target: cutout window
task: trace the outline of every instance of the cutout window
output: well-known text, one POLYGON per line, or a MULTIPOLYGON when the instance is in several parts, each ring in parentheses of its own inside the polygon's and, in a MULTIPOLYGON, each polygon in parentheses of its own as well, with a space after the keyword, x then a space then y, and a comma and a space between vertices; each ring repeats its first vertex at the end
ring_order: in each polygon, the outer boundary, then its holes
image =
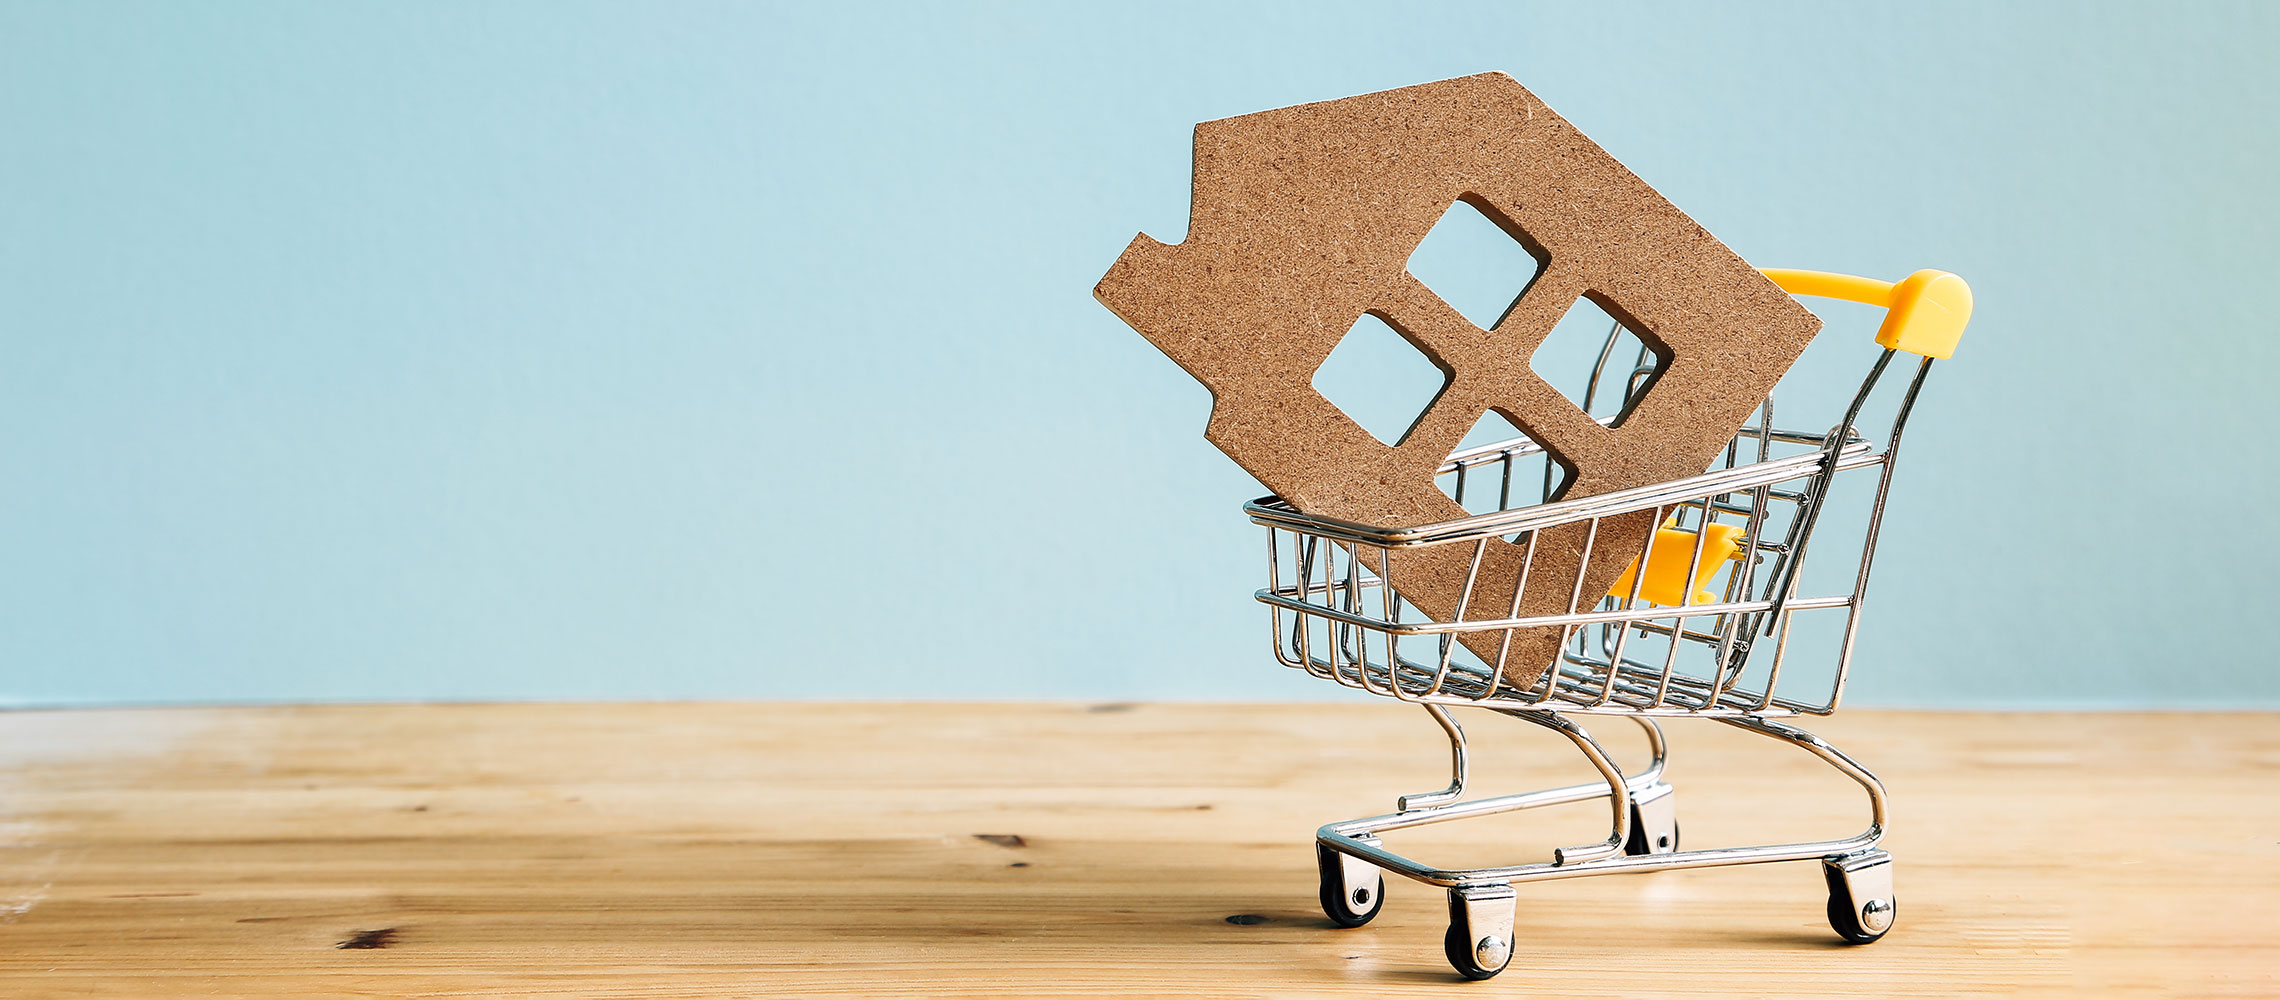
POLYGON ((1668 351, 1640 336, 1630 325, 1612 316, 1602 303, 1588 295, 1578 298, 1530 358, 1531 369, 1588 415, 1617 427, 1669 366, 1668 351))
POLYGON ((1444 493, 1474 515, 1535 505, 1560 497, 1572 477, 1572 470, 1526 440, 1524 433, 1494 409, 1483 414, 1451 457, 1459 468, 1439 473, 1436 482, 1444 493))
POLYGON ((1385 321, 1372 313, 1361 316, 1312 376, 1312 384, 1318 393, 1384 444, 1399 446, 1447 386, 1452 377, 1385 321))
POLYGON ((1504 227, 1471 203, 1461 198, 1449 207, 1406 262, 1409 272, 1473 324, 1485 330, 1499 323, 1542 271, 1547 258, 1524 241, 1515 228, 1504 227))

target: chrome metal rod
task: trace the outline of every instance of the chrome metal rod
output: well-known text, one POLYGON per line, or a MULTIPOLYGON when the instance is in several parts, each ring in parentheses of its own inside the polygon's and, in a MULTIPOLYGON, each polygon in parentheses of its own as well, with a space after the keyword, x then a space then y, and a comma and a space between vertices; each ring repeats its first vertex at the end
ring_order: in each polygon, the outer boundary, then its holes
MULTIPOLYGON (((1385 831, 1606 796, 1610 788, 1592 783, 1480 800, 1434 809, 1327 824, 1317 831, 1317 841, 1403 876, 1437 886, 1499 882, 1519 883, 1609 873, 1636 872, 1816 859, 1851 853, 1876 845, 1886 830, 1884 787, 1871 771, 1815 734, 1765 719, 1744 717, 1718 720, 1805 749, 1857 783, 1869 794, 1870 824, 1864 831, 1848 838, 1794 843, 1694 850, 1634 856, 1605 853, 1587 860, 1555 856, 1554 862, 1464 869, 1438 869, 1385 849, 1374 836, 1385 831)), ((1634 790, 1648 786, 1642 776, 1625 781, 1621 787, 1634 790)), ((1614 797, 1628 814, 1628 795, 1619 792, 1614 797)))
POLYGON ((1630 834, 1631 813, 1625 777, 1604 750, 1584 729, 1556 712, 1509 713, 1514 717, 1558 732, 1567 737, 1589 760, 1605 780, 1612 813, 1612 831, 1608 840, 1595 844, 1554 848, 1554 863, 1563 866, 1599 860, 1620 853, 1630 834))
POLYGON ((1837 840, 1682 851, 1664 854, 1616 855, 1573 864, 1548 863, 1465 869, 1436 869, 1325 826, 1317 835, 1318 842, 1363 859, 1383 869, 1420 882, 1441 887, 1491 882, 1520 883, 1608 874, 1822 859, 1873 847, 1874 839, 1859 837, 1837 840))
POLYGON ((1445 707, 1429 704, 1423 707, 1442 728, 1449 739, 1451 754, 1451 778, 1448 786, 1440 791, 1399 796, 1396 805, 1401 813, 1457 801, 1463 795, 1468 779, 1468 760, 1466 739, 1462 729, 1445 707))

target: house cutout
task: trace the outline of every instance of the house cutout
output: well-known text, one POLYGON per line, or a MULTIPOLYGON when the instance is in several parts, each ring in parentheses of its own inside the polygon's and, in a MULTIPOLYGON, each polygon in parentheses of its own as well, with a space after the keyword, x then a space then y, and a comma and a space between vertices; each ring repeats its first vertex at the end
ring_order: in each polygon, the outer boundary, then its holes
MULTIPOLYGON (((1190 235, 1176 246, 1138 235, 1095 288, 1099 300, 1211 390, 1214 402, 1205 437, 1286 501, 1309 513, 1389 527, 1461 518, 1468 512, 1436 483, 1436 471, 1484 411, 1504 413, 1573 473, 1564 495, 1582 497, 1699 474, 1809 343, 1820 321, 1511 78, 1491 73, 1204 123, 1196 128, 1190 235), (1446 386, 1394 445, 1371 435, 1311 386, 1309 380, 1364 314, 1381 317, 1449 377, 1446 386), (1569 309, 1585 298, 1648 345, 1660 368, 1617 426, 1602 425, 1531 368, 1531 359, 1569 309), (1461 199, 1543 264, 1509 308, 1486 329, 1444 300, 1407 267, 1421 242, 1461 199)), ((1586 567, 1582 526, 1539 532, 1533 577, 1564 581, 1517 594, 1522 615, 1564 614, 1574 596, 1564 582, 1583 572, 1584 594, 1604 593, 1652 528, 1651 511, 1604 521, 1586 567)), ((1436 620, 1452 620, 1464 591, 1471 546, 1427 547, 1404 559, 1398 584, 1406 600, 1436 620)), ((1480 567, 1472 606, 1508 610, 1520 581, 1521 548, 1494 540, 1480 567)), ((1516 686, 1531 684, 1557 653, 1557 628, 1514 632, 1502 676, 1516 686)), ((1501 635, 1467 635, 1472 651, 1496 663, 1501 635)))

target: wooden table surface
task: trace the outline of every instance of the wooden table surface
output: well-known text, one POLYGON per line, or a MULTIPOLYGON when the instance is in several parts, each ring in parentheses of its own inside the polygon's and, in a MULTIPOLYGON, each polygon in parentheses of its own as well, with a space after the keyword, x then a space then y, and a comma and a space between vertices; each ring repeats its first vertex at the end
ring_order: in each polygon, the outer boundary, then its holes
MULTIPOLYGON (((1365 929, 1337 930, 1316 911, 1311 832, 1322 822, 1387 811, 1394 795, 1439 786, 1446 750, 1422 711, 1373 702, 1311 706, 735 704, 551 705, 29 711, 0 714, 0 996, 730 997, 734 996, 1951 996, 1971 994, 2280 996, 2280 716, 1845 712, 1816 727, 1888 779, 1901 906, 1897 927, 1879 944, 1843 947, 1824 924, 1820 872, 1809 862, 1522 885, 1513 966, 1484 984, 1457 981, 1439 953, 1446 910, 1440 890, 1390 879, 1385 913, 1365 929)), ((1866 822, 1859 792, 1800 752, 1706 722, 1670 726, 1685 845, 1850 835, 1866 822)), ((1441 863, 1511 863, 1602 835, 1601 806, 1582 804, 1390 835, 1389 844, 1441 863)), ((1585 779, 1586 767, 1552 734, 1486 714, 1476 719, 1476 788, 1496 793, 1585 779)), ((1594 724, 1638 756, 1615 719, 1594 724)))

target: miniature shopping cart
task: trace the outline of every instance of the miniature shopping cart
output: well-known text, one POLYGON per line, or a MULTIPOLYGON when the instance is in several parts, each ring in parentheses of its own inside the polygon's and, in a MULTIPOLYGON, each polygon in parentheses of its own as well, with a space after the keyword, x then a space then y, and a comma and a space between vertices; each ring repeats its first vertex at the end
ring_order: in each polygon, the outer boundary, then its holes
MULTIPOLYGON (((1827 882, 1829 923, 1847 942, 1872 943, 1889 930, 1897 916, 1890 854, 1876 847, 1886 828, 1885 791, 1876 776, 1852 757, 1782 718, 1833 713, 1841 699, 1902 431, 1934 358, 1949 357, 1970 315, 1970 291, 1955 275, 1925 270, 1897 284, 1818 272, 1767 271, 1785 290, 1885 306, 1877 357, 1835 428, 1822 433, 1777 429, 1771 395, 1732 439, 1720 463, 1703 475, 1620 492, 1518 506, 1512 502, 1538 489, 1522 471, 1544 461, 1541 447, 1524 437, 1458 452, 1441 468, 1459 503, 1492 490, 1499 509, 1455 521, 1392 529, 1306 515, 1275 496, 1246 505, 1251 521, 1269 529, 1270 584, 1255 595, 1271 609, 1278 660, 1327 680, 1425 707, 1450 740, 1453 777, 1445 790, 1401 797, 1391 814, 1328 824, 1317 832, 1321 904, 1334 923, 1359 927, 1380 912, 1385 870, 1447 890, 1450 922, 1444 941, 1448 961, 1468 979, 1500 973, 1513 955, 1517 883, 1601 874, 1819 859, 1827 882), (1869 823, 1858 835, 1827 841, 1682 850, 1659 718, 1707 718, 1803 748, 1857 783, 1868 793, 1869 823), (1459 611, 1446 623, 1405 616, 1399 571, 1428 546, 1458 546, 1478 572, 1485 545, 1498 538, 1523 546, 1532 567, 1538 534, 1557 528, 1595 538, 1603 521, 1652 517, 1631 570, 1602 598, 1583 597, 1586 557, 1558 585, 1579 596, 1564 614, 1526 617, 1459 611), (1437 869, 1384 848, 1379 835, 1393 830, 1597 798, 1610 801, 1613 828, 1605 841, 1553 851, 1550 861, 1496 867, 1437 869), (1451 707, 1476 707, 1553 730, 1574 743, 1603 781, 1467 801, 1468 745, 1451 707), (1531 628, 1560 628, 1559 657, 1523 690, 1503 681, 1506 666, 1469 653, 1463 637, 1531 628), (1652 760, 1628 776, 1572 716, 1624 716, 1644 731, 1652 760), (1898 352, 1920 355, 1880 449, 1859 429, 1864 407, 1898 352), (1815 531, 1840 484, 1865 486, 1858 533, 1830 539, 1815 531), (1834 639, 1834 670, 1809 671, 1792 660, 1791 633, 1815 618, 1834 639), (1808 548, 1840 572, 1833 584, 1805 574, 1808 548)), ((1595 364, 1583 408, 1605 387, 1629 402, 1655 370, 1643 347, 1627 367, 1615 357, 1619 324, 1595 364)))

